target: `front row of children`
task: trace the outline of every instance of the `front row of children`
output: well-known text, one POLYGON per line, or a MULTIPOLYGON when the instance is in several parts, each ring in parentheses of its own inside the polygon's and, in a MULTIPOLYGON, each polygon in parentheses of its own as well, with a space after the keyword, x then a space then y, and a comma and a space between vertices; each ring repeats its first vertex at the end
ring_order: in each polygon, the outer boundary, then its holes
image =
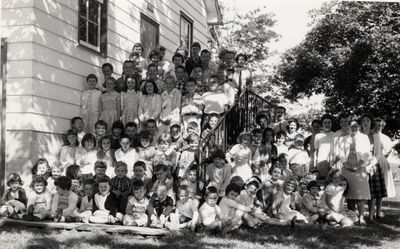
MULTIPOLYGON (((220 185, 215 183, 223 179, 207 180, 203 198, 198 190, 202 185, 197 182, 196 168, 191 168, 188 180, 180 182, 179 186, 174 186, 168 166, 159 163, 154 169, 155 176, 152 182, 144 176, 146 165, 140 161, 134 164, 134 175, 131 180, 126 176, 128 169, 125 163, 117 162, 115 168, 115 177, 111 179, 104 174, 103 162, 96 163, 96 176, 84 180, 82 188, 77 187, 75 180, 82 176, 77 165, 72 165, 67 168, 66 175, 53 177, 55 189, 53 193, 47 187, 49 181, 42 175, 34 176, 31 186, 32 190, 26 195, 20 175, 14 173, 10 174, 7 181, 8 188, 1 199, 0 215, 12 218, 22 218, 29 221, 37 221, 51 219, 57 222, 78 222, 108 224, 122 224, 126 226, 148 226, 156 228, 167 228, 173 230, 186 228, 194 231, 200 229, 212 232, 229 232, 243 225, 253 228, 264 225, 293 226, 297 223, 324 222, 339 226, 351 226, 356 215, 343 210, 344 194, 347 187, 346 180, 341 176, 339 171, 332 171, 327 179, 327 186, 323 191, 316 181, 305 178, 301 179, 298 188, 296 179, 290 177, 282 184, 277 180, 282 171, 278 164, 273 166, 271 180, 261 182, 260 177, 254 176, 244 183, 240 176, 232 177, 221 193, 220 185)), ((214 151, 213 161, 218 163, 222 157, 220 152, 214 151)), ((219 169, 225 167, 218 164, 219 169)))

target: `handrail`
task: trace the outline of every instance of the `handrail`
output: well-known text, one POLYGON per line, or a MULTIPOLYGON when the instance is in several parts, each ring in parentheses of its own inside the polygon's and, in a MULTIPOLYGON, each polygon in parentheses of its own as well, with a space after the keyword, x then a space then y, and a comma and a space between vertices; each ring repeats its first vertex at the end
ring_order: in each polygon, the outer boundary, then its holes
POLYGON ((233 104, 220 119, 216 126, 203 138, 200 139, 199 148, 199 156, 198 179, 202 179, 204 184, 206 184, 205 180, 206 172, 206 160, 210 155, 209 147, 216 146, 225 151, 236 142, 236 139, 241 132, 245 130, 250 130, 257 127, 256 116, 263 111, 271 118, 271 109, 278 107, 250 90, 244 90, 233 104))

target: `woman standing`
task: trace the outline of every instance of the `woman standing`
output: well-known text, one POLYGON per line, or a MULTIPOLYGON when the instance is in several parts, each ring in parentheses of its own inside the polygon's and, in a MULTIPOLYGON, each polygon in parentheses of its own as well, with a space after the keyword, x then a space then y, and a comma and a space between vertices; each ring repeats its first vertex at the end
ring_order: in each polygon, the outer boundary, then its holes
POLYGON ((365 201, 371 199, 370 187, 368 180, 368 171, 370 167, 370 163, 372 156, 370 149, 368 136, 359 132, 360 126, 357 121, 352 121, 350 125, 350 135, 343 135, 338 138, 338 144, 336 154, 337 161, 341 166, 342 175, 347 179, 349 187, 346 197, 349 210, 355 211, 357 206, 359 214, 359 224, 365 224, 364 213, 365 201))
POLYGON ((371 199, 368 204, 369 206, 369 219, 373 221, 375 214, 375 205, 376 207, 376 217, 382 217, 383 215, 381 212, 382 198, 387 197, 387 191, 383 171, 381 166, 378 161, 381 153, 380 150, 381 145, 379 139, 379 134, 373 133, 374 123, 374 119, 369 114, 364 114, 361 118, 361 124, 363 133, 368 136, 369 140, 370 150, 374 157, 373 165, 370 172, 369 182, 371 195, 371 199))
POLYGON ((333 143, 333 131, 332 133, 333 117, 328 114, 324 114, 321 118, 322 128, 322 132, 315 135, 314 146, 315 150, 315 154, 314 158, 317 171, 318 170, 320 177, 324 179, 329 174, 332 159, 333 143))

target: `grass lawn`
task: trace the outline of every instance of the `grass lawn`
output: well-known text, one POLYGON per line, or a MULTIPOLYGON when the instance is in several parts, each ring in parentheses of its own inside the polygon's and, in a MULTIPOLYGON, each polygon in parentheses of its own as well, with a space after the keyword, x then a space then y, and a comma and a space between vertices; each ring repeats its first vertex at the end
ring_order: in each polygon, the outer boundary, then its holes
POLYGON ((255 230, 239 230, 224 237, 186 232, 162 237, 146 237, 130 235, 111 234, 96 232, 84 232, 61 230, 48 231, 44 229, 6 225, 0 227, 0 249, 46 248, 53 249, 57 248, 96 249, 114 248, 118 249, 129 248, 238 248, 319 248, 365 248, 369 247, 380 248, 400 248, 400 206, 398 202, 390 202, 385 205, 386 217, 365 227, 355 226, 347 229, 310 225, 305 225, 294 228, 271 227, 255 230))

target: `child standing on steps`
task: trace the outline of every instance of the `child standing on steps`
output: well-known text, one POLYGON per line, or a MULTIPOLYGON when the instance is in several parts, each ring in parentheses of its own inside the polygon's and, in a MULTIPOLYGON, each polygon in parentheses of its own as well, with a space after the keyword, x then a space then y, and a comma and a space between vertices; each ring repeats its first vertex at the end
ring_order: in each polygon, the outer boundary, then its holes
POLYGON ((77 152, 76 155, 76 163, 80 166, 83 178, 85 180, 94 175, 94 165, 97 160, 96 139, 94 135, 90 133, 87 133, 83 138, 81 143, 83 147, 79 147, 77 152))
POLYGON ((230 150, 226 155, 227 161, 231 165, 232 169, 232 176, 240 176, 245 182, 253 175, 252 170, 250 166, 252 159, 252 152, 249 146, 252 141, 252 134, 244 132, 239 135, 238 139, 239 143, 233 146, 230 150))
POLYGON ((119 120, 121 107, 121 98, 119 93, 115 91, 116 80, 112 77, 110 77, 106 79, 105 83, 107 91, 101 96, 100 101, 100 105, 99 109, 101 114, 100 115, 100 119, 105 121, 107 123, 107 127, 111 128, 113 123, 118 120, 119 120))
POLYGON ((150 119, 158 120, 161 110, 161 106, 162 102, 157 85, 154 80, 147 80, 143 83, 144 87, 142 91, 142 96, 139 105, 138 113, 140 122, 143 123, 150 119))
POLYGON ((88 89, 82 92, 81 101, 81 115, 83 120, 84 126, 84 131, 87 133, 94 133, 95 123, 98 121, 100 113, 99 106, 100 99, 102 95, 101 91, 95 88, 98 83, 97 77, 93 74, 89 74, 86 79, 88 85, 88 89))
POLYGON ((133 122, 138 125, 139 123, 138 109, 141 97, 141 92, 137 91, 139 90, 139 80, 136 76, 132 75, 127 75, 125 79, 125 82, 127 86, 127 91, 121 93, 121 111, 122 109, 121 119, 124 125, 125 125, 130 122, 133 122))
POLYGON ((61 162, 61 167, 64 168, 68 167, 70 165, 75 164, 75 161, 77 149, 79 145, 78 138, 78 136, 75 130, 71 129, 67 131, 66 136, 66 141, 65 145, 61 148, 59 159, 60 164, 61 162))

